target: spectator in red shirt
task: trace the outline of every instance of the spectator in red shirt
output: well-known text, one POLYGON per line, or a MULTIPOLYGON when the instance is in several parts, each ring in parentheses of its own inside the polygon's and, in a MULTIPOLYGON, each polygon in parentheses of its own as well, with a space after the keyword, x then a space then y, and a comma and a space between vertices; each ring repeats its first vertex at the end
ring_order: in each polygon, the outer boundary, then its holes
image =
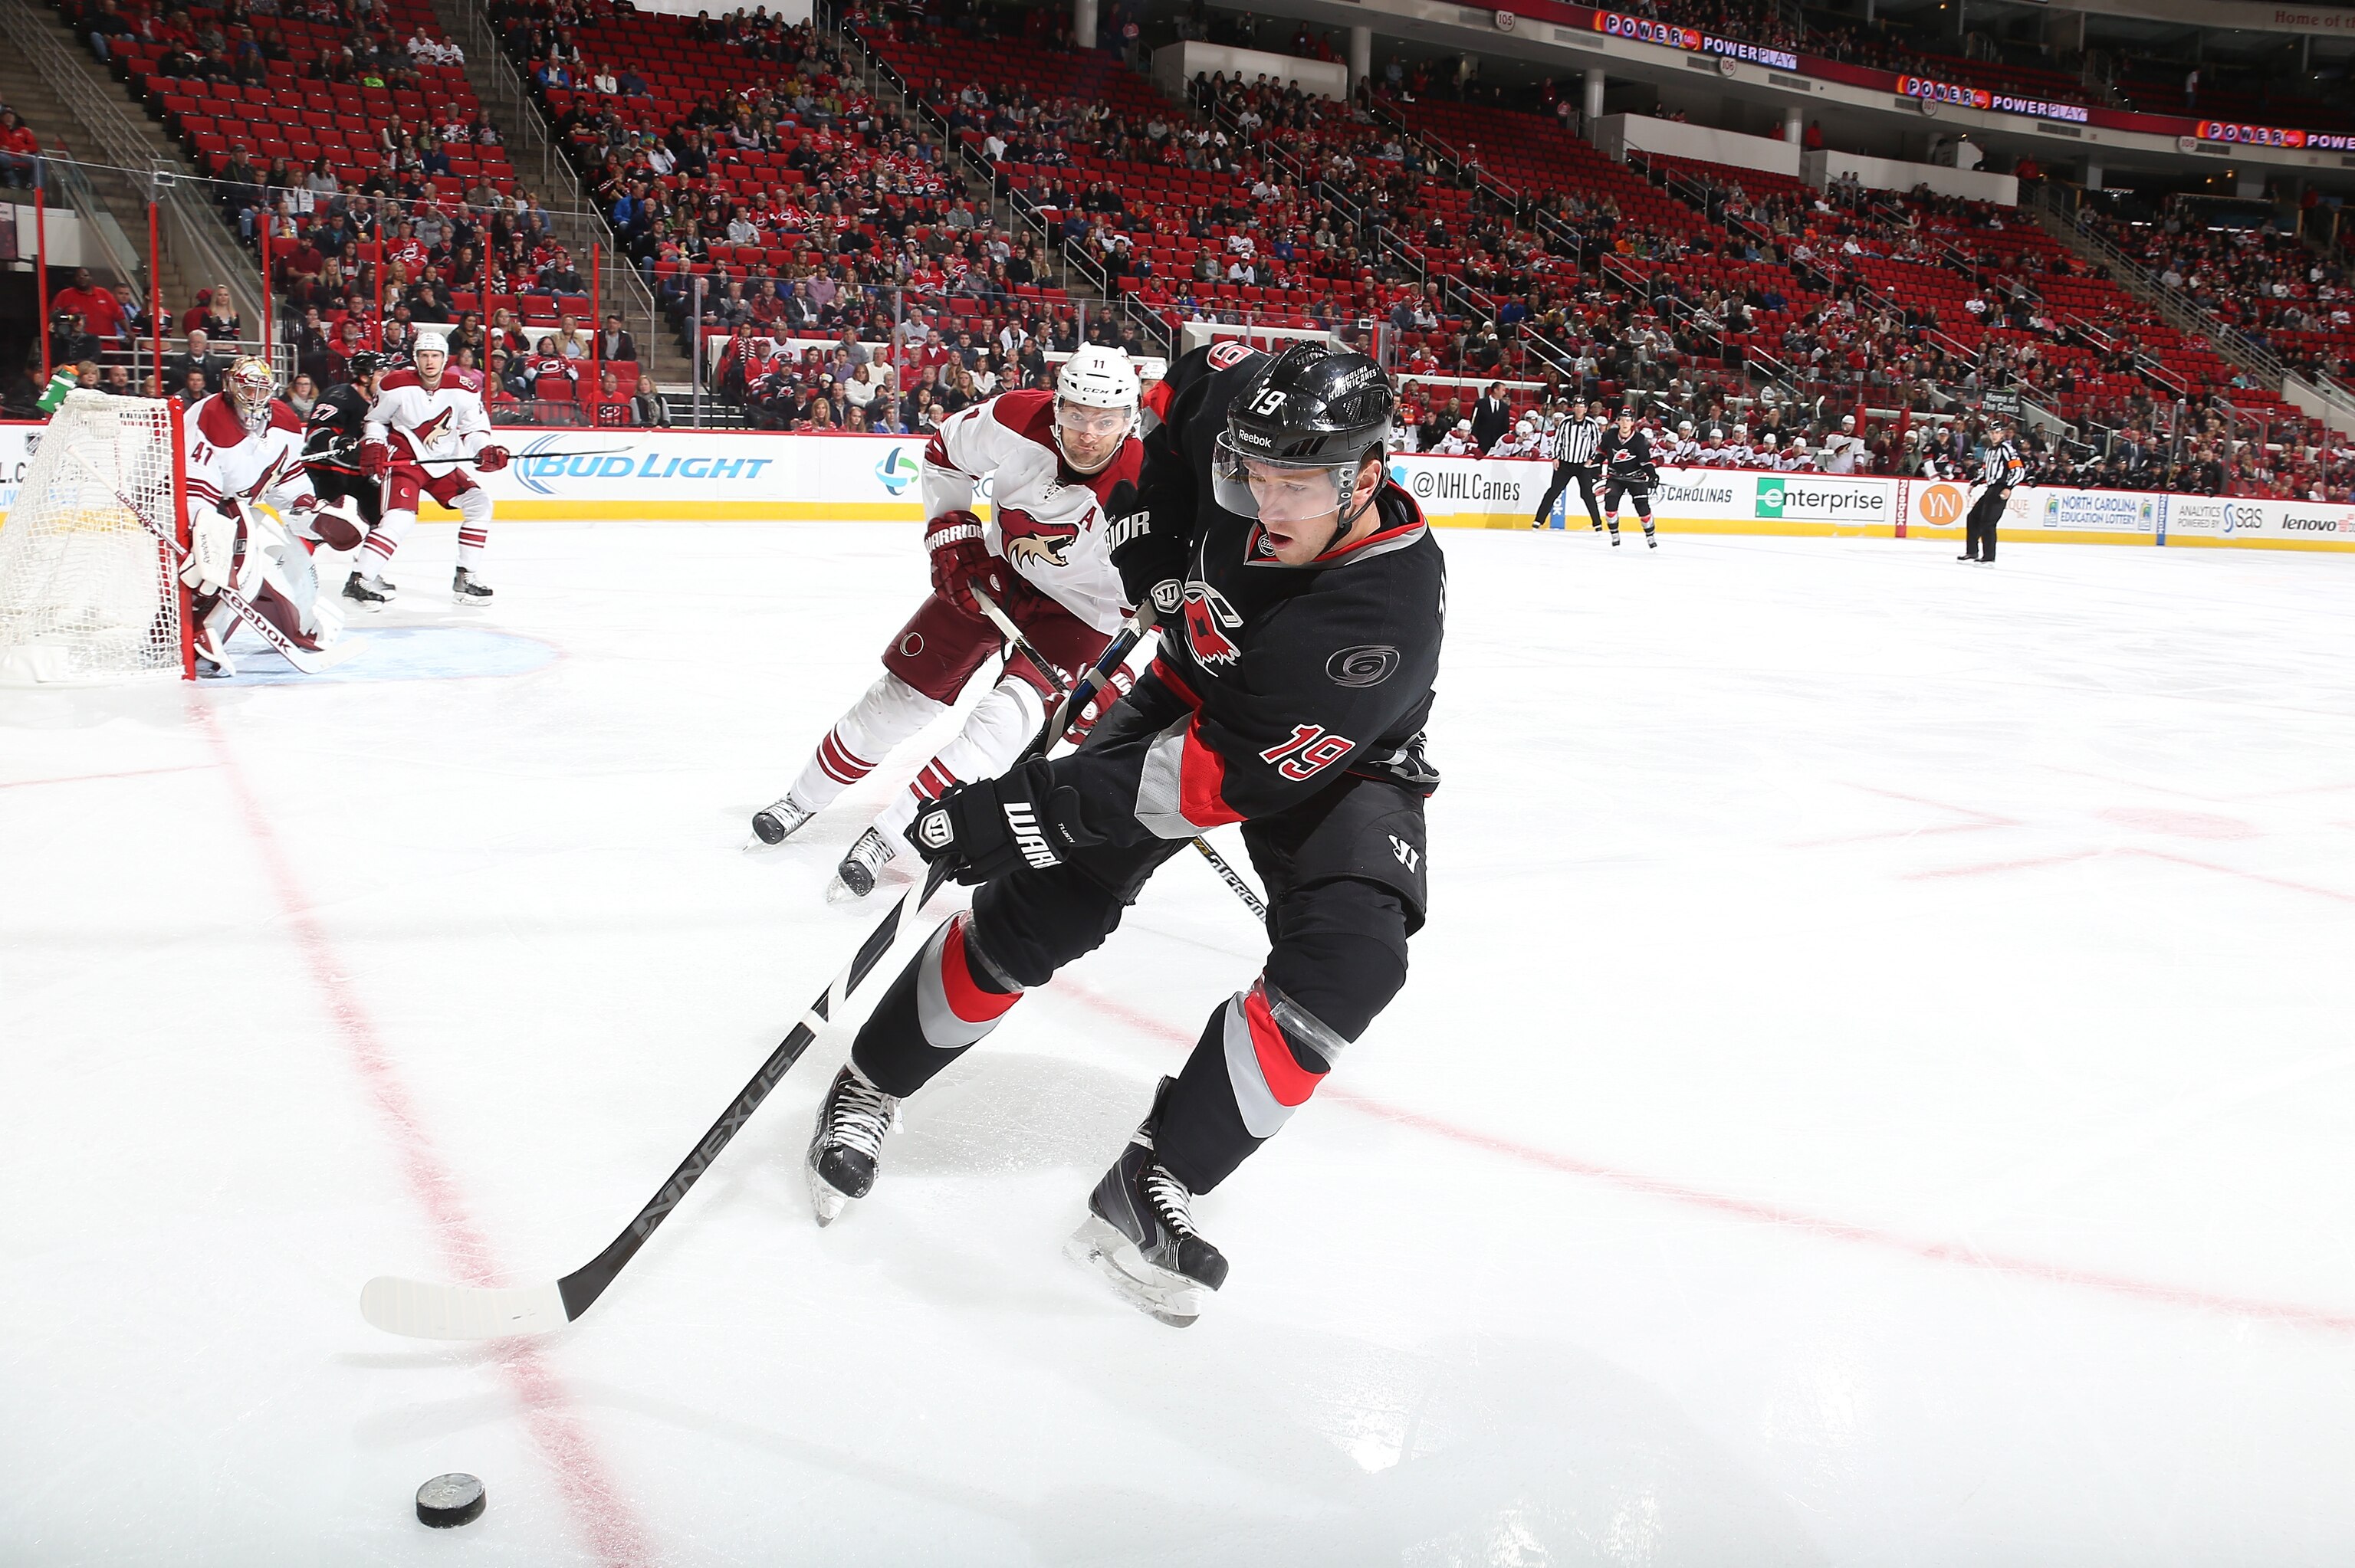
POLYGON ((8 187, 29 188, 34 185, 39 144, 34 133, 13 111, 0 111, 0 175, 8 187))
POLYGON ((76 270, 71 286, 51 298, 52 311, 81 315, 86 330, 103 340, 122 337, 125 313, 120 299, 110 290, 95 283, 87 267, 76 270))

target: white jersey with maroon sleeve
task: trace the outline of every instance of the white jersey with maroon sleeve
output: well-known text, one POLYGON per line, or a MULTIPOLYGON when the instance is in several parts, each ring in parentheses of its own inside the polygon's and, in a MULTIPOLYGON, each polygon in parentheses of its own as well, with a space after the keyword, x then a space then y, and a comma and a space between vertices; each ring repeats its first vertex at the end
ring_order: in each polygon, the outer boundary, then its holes
POLYGON ((366 439, 388 443, 395 459, 471 457, 490 440, 492 429, 484 400, 484 380, 479 371, 451 366, 444 368, 435 387, 428 388, 412 367, 386 374, 366 419, 366 439))
POLYGON ((285 403, 272 400, 269 420, 258 430, 249 430, 229 396, 217 394, 203 397, 182 421, 187 495, 190 502, 211 506, 239 520, 253 503, 265 502, 281 507, 314 493, 301 455, 304 427, 285 403))
POLYGON ((1064 464, 1053 430, 1056 393, 1043 388, 1007 392, 949 417, 927 443, 921 475, 927 519, 955 510, 971 510, 979 481, 991 479, 992 515, 984 531, 985 545, 1034 586, 1099 632, 1117 631, 1127 608, 1122 583, 1109 558, 1104 506, 1118 483, 1135 483, 1141 464, 1141 445, 1132 435, 1109 464, 1093 475, 1079 475, 1064 464))

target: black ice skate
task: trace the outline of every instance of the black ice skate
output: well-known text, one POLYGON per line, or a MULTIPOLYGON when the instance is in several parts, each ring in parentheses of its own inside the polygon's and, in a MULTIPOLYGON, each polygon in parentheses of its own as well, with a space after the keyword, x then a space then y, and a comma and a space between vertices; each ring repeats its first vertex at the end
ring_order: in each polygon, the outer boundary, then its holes
POLYGON ((863 898, 874 889, 879 871, 896 856, 896 849, 879 828, 869 828, 859 837, 837 866, 836 881, 829 889, 829 898, 863 898))
POLYGON ((494 598, 494 590, 478 580, 469 569, 462 567, 455 570, 453 585, 453 599, 459 605, 485 606, 494 598))
POLYGON ((390 602, 396 590, 394 587, 378 577, 369 577, 356 570, 350 573, 342 590, 342 597, 357 608, 373 612, 380 610, 390 602))
POLYGON ((1229 1273, 1227 1260, 1195 1227, 1190 1215, 1191 1193, 1154 1158, 1154 1131, 1176 1079, 1163 1077, 1150 1114, 1089 1197, 1089 1215, 1066 1245, 1066 1254, 1077 1262, 1095 1266, 1126 1299, 1160 1321, 1177 1327, 1189 1326, 1200 1313, 1202 1291, 1219 1289, 1229 1273))
POLYGON ((881 1140, 897 1124, 897 1100, 879 1090, 847 1063, 838 1072, 821 1106, 806 1159, 806 1170, 815 1216, 820 1227, 832 1224, 852 1200, 866 1196, 877 1175, 881 1140))
POLYGON ((780 799, 755 814, 751 820, 751 828, 756 838, 762 845, 774 845, 781 842, 813 820, 816 813, 801 807, 788 796, 780 799))

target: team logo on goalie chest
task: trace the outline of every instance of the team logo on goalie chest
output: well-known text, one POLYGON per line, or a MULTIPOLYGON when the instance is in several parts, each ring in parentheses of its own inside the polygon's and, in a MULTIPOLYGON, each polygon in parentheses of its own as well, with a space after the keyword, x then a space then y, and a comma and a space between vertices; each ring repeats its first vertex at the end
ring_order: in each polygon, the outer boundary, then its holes
POLYGON ((1209 671, 1238 664, 1242 652, 1227 633, 1241 627, 1243 620, 1218 590, 1198 578, 1186 583, 1184 590, 1184 616, 1188 651, 1197 663, 1209 671))

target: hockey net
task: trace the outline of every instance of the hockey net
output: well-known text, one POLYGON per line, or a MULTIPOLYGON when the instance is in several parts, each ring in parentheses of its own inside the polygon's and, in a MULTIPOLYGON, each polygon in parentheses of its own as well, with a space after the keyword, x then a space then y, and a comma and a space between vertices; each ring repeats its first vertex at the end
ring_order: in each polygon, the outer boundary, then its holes
POLYGON ((186 603, 168 553, 131 508, 185 541, 176 475, 179 469, 178 413, 170 403, 79 390, 69 393, 44 430, 0 532, 0 684, 96 683, 144 677, 167 678, 189 673, 186 603))

